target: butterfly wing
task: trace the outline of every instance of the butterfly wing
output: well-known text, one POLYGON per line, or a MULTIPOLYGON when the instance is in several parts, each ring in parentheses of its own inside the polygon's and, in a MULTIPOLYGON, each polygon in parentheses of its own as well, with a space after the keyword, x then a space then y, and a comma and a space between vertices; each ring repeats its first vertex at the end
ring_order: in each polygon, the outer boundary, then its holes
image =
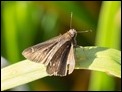
POLYGON ((66 76, 69 68, 69 70, 68 74, 70 74, 74 69, 75 62, 74 58, 73 54, 74 56, 73 47, 73 42, 74 36, 72 35, 76 35, 75 34, 69 31, 63 35, 58 36, 52 39, 42 43, 35 45, 24 50, 22 54, 28 59, 35 62, 39 62, 44 64, 48 67, 47 68, 46 70, 48 74, 58 76, 66 76), (72 60, 70 59, 72 56, 72 60), (68 69, 66 68, 68 67, 68 69), (70 55, 71 54, 73 55, 70 55))
POLYGON ((48 74, 58 76, 65 76, 67 73, 67 59, 70 49, 71 44, 68 40, 68 42, 66 42, 60 47, 52 58, 47 66, 47 70, 46 70, 48 74))
POLYGON ((47 57, 46 56, 50 51, 58 42, 61 36, 62 35, 55 37, 49 40, 38 44, 28 48, 23 51, 22 54, 24 57, 32 61, 36 62, 40 62, 45 58, 43 57, 47 57))
POLYGON ((75 67, 75 60, 74 53, 73 44, 71 43, 70 51, 69 52, 67 62, 68 70, 68 74, 71 74, 73 71, 75 67))
POLYGON ((69 39, 65 38, 66 37, 62 35, 61 37, 61 35, 45 42, 35 45, 24 50, 22 54, 24 55, 24 57, 32 61, 42 63, 46 65, 44 66, 47 66, 53 56, 56 52, 62 45, 63 44, 67 41, 69 41, 69 39))

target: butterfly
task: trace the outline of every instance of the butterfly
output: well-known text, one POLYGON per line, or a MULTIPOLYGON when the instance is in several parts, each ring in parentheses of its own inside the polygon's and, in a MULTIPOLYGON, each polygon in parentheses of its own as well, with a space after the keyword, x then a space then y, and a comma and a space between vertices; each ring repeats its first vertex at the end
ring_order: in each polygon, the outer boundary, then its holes
POLYGON ((26 49, 22 52, 22 55, 29 60, 35 62, 44 64, 46 67, 46 71, 49 75, 60 76, 65 76, 72 73, 75 67, 75 63, 74 48, 75 48, 77 44, 75 38, 77 34, 77 31, 74 29, 70 29, 70 30, 63 34, 46 41, 30 47, 26 49))

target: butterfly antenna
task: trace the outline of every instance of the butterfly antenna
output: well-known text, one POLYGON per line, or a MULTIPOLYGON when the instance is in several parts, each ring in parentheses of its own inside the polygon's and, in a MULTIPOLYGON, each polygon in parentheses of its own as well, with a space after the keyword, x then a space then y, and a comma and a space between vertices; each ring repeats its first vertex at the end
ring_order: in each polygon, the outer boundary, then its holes
POLYGON ((81 33, 88 32, 92 32, 92 30, 86 30, 84 31, 77 31, 77 33, 81 33))
POLYGON ((72 17, 73 13, 71 12, 70 24, 70 29, 72 29, 72 17))

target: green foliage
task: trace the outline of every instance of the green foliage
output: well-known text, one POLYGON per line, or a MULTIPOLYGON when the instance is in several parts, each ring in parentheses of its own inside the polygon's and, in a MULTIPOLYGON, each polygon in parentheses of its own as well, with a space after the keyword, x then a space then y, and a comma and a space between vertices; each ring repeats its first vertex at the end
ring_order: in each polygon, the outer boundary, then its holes
MULTIPOLYGON (((100 11, 98 25, 96 39, 96 45, 98 46, 111 48, 120 49, 120 39, 121 41, 120 37, 121 23, 120 24, 121 16, 121 2, 119 1, 104 1, 101 6, 101 10, 100 11)), ((102 91, 110 90, 109 91, 115 90, 115 89, 117 85, 116 86, 116 81, 115 79, 108 76, 103 73, 97 72, 92 72, 92 73, 89 86, 89 90, 102 91)), ((112 69, 115 67, 111 67, 112 64, 116 64, 112 62, 113 63, 109 63, 109 67, 112 69)), ((116 60, 117 58, 115 54, 112 58, 116 60)), ((119 64, 121 60, 119 60, 118 64, 119 64)))
MULTIPOLYGON (((37 90, 58 90, 59 85, 54 85, 58 82, 60 86, 61 85, 65 86, 65 88, 59 88, 62 90, 100 90, 117 90, 122 87, 117 87, 121 84, 116 83, 117 81, 114 77, 107 75, 106 72, 110 74, 120 78, 120 69, 119 71, 120 65, 120 53, 114 49, 120 50, 120 45, 121 15, 121 1, 106 1, 102 2, 98 1, 45 1, 33 1, 35 2, 29 1, 1 1, 1 20, 2 18, 1 25, 2 25, 1 30, 1 55, 7 59, 9 64, 16 63, 10 66, 9 70, 8 69, 9 66, 1 70, 7 70, 5 73, 8 73, 8 75, 1 75, 6 77, 4 82, 6 86, 2 87, 4 90, 24 83, 17 82, 19 83, 17 84, 12 83, 15 78, 7 76, 12 73, 8 71, 13 71, 11 69, 12 66, 21 65, 20 67, 27 65, 24 63, 34 64, 35 67, 37 65, 27 60, 17 63, 25 58, 21 54, 24 49, 28 47, 46 40, 58 35, 64 33, 70 29, 70 13, 73 12, 72 27, 78 31, 87 30, 93 30, 89 33, 78 34, 77 39, 78 45, 85 46, 92 46, 94 45, 102 47, 115 48, 113 49, 104 49, 91 47, 91 50, 89 47, 84 48, 85 51, 82 51, 82 48, 77 48, 77 52, 76 54, 77 58, 76 68, 88 70, 92 68, 92 70, 102 71, 104 72, 92 72, 90 78, 90 82, 84 82, 84 80, 89 80, 86 76, 87 76, 84 72, 83 74, 81 70, 77 77, 75 72, 70 76, 68 76, 69 80, 74 80, 73 84, 66 81, 61 81, 53 80, 53 77, 50 78, 50 82, 46 77, 46 81, 42 77, 47 76, 46 74, 41 76, 35 77, 35 79, 26 77, 29 81, 27 81, 24 79, 26 83, 33 80, 40 78, 42 79, 37 82, 33 83, 29 83, 33 85, 32 89, 37 90), (83 60, 83 62, 81 58, 83 54, 83 58, 90 57, 86 60, 83 60), (104 56, 104 60, 100 60, 99 58, 104 56), (95 61, 101 61, 97 66, 95 66, 98 62, 95 61), (8 81, 7 77, 9 77, 12 82, 8 81), (38 87, 38 85, 42 85, 46 87, 38 87), (94 62, 91 66, 90 62, 94 62), (111 66, 117 67, 115 69, 111 66), (88 63, 89 67, 86 67, 88 63), (105 71, 103 68, 105 65, 105 71), (48 84, 45 85, 45 81, 48 84), (89 87, 85 86, 89 84, 89 87), (93 55, 88 55, 91 53, 93 55), (53 87, 50 87, 50 83, 51 85, 53 87), (80 77, 84 77, 84 79, 80 77), (76 82, 79 81, 79 83, 76 82), (86 51, 91 51, 89 52, 86 51)), ((27 71, 22 71, 16 67, 19 71, 18 74, 22 74, 21 77, 22 79, 23 73, 27 71)), ((19 81, 17 79, 19 76, 14 80, 19 81)), ((11 75, 14 76, 14 74, 11 75)), ((3 81, 3 76, 2 79, 3 81)))

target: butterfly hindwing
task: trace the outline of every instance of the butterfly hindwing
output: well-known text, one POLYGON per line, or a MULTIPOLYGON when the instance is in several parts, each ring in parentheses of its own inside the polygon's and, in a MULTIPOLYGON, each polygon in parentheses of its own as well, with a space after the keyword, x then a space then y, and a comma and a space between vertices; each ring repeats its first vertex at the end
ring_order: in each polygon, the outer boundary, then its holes
POLYGON ((73 71, 75 67, 75 58, 73 46, 75 46, 71 43, 70 51, 69 52, 67 62, 68 70, 68 74, 71 74, 73 71))
POLYGON ((71 42, 67 41, 69 42, 66 42, 60 47, 52 58, 50 62, 47 66, 47 73, 51 74, 49 75, 61 76, 65 76, 67 73, 67 62, 68 54, 70 50, 71 42))

